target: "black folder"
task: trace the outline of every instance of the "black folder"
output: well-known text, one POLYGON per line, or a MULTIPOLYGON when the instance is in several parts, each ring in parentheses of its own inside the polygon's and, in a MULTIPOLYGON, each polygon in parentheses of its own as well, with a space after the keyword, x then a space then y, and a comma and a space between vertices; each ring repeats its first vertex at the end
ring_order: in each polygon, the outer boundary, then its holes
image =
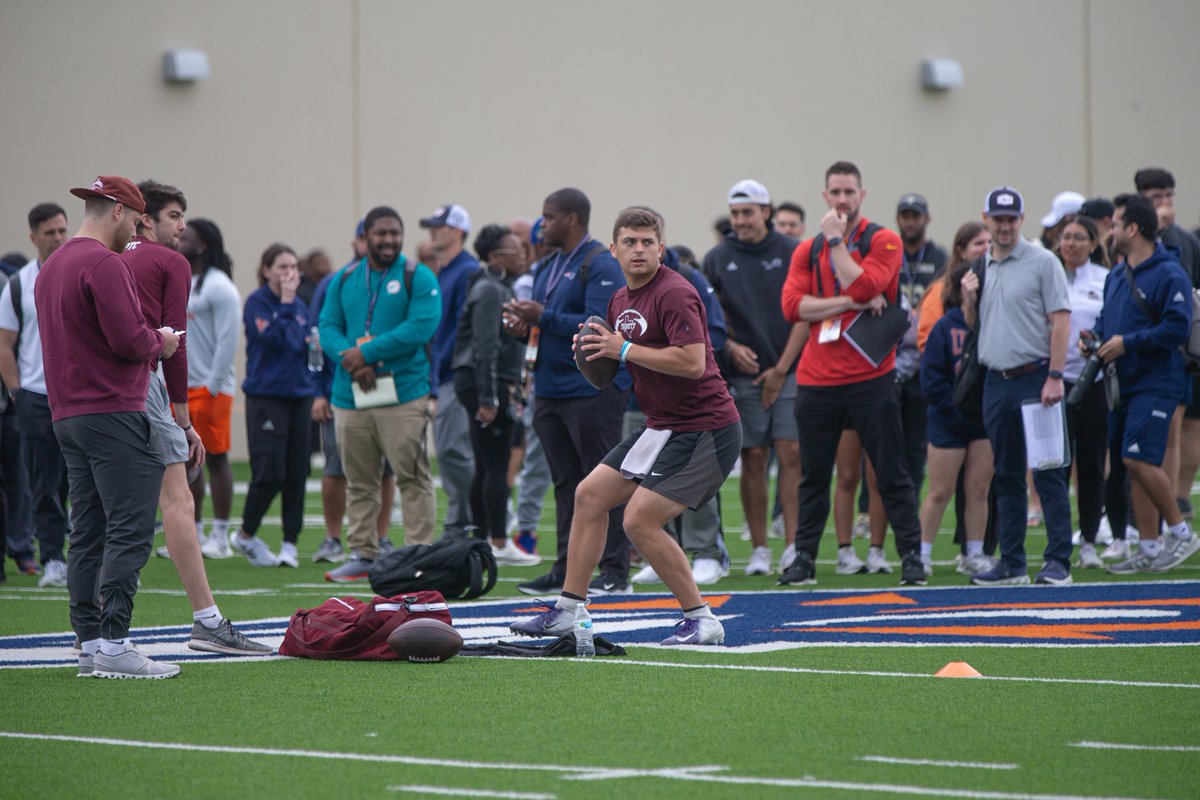
POLYGON ((909 314, 899 305, 887 305, 879 316, 874 316, 868 311, 862 311, 851 322, 843 334, 847 342, 874 367, 879 366, 896 347, 910 326, 909 314))

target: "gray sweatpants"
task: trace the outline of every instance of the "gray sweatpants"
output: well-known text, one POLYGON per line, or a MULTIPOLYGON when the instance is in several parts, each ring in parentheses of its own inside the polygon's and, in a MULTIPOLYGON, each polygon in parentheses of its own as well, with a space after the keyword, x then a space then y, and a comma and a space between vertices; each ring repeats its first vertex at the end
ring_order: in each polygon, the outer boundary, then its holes
POLYGON ((470 493, 475 471, 474 452, 470 442, 469 421, 467 412, 458 399, 453 380, 439 386, 436 414, 434 420, 434 437, 438 470, 448 502, 443 534, 453 537, 465 536, 467 528, 472 524, 470 505, 470 493))
POLYGON ((534 405, 537 399, 531 395, 528 399, 522 422, 525 428, 525 449, 524 460, 518 476, 518 498, 517 507, 518 529, 522 531, 536 531, 541 518, 545 497, 550 488, 552 479, 549 466, 540 440, 533 426, 534 405))
POLYGON ((145 411, 74 416, 53 423, 66 462, 73 523, 68 564, 68 585, 72 628, 82 641, 125 638, 129 632, 138 578, 151 553, 155 519, 164 469, 152 446, 150 421, 145 411))

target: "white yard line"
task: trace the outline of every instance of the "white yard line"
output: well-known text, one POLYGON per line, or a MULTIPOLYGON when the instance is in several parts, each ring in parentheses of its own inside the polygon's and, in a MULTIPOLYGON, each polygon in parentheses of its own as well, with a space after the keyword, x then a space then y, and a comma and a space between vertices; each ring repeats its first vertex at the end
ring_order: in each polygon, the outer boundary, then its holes
POLYGON ((1131 751, 1180 752, 1200 752, 1200 746, 1192 745, 1148 745, 1084 741, 1068 743, 1073 747, 1097 749, 1125 750, 1131 751))
POLYGON ((423 785, 395 785, 386 787, 389 791, 415 793, 425 795, 431 795, 465 797, 500 798, 508 800, 556 800, 557 795, 541 793, 528 793, 447 787, 423 785))
MULTIPOLYGON (((914 785, 819 780, 809 776, 798 778, 775 778, 713 774, 714 766, 653 769, 649 770, 525 763, 488 762, 430 758, 387 754, 355 753, 209 745, 174 742, 161 742, 6 731, 0 731, 0 738, 64 742, 138 748, 245 755, 259 755, 385 763, 469 769, 554 772, 567 779, 589 779, 599 773, 609 776, 616 774, 628 777, 648 777, 667 780, 737 785, 840 790, 931 797, 967 798, 971 800, 1147 800, 1134 798, 1006 792, 930 787, 914 785)), ((535 797, 508 793, 469 796, 507 797, 535 797)))
POLYGON ((974 762, 903 758, 874 755, 859 756, 857 760, 861 761, 901 765, 983 769, 1004 770, 1019 769, 1019 765, 1015 764, 988 762, 974 762))

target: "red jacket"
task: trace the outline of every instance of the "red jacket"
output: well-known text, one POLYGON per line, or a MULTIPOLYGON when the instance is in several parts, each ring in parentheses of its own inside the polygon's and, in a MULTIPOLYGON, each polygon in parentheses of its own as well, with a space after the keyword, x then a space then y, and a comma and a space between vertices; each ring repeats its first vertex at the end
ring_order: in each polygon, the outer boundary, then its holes
MULTIPOLYGON (((896 303, 899 275, 903 260, 903 252, 899 236, 891 230, 879 228, 871 239, 868 255, 864 258, 858 249, 858 242, 869 221, 863 216, 852 233, 845 237, 853 259, 864 271, 852 284, 838 290, 830 260, 830 247, 822 247, 819 257, 820 289, 810 265, 813 240, 807 240, 797 247, 793 254, 781 301, 783 313, 788 322, 801 322, 798 307, 801 299, 806 296, 833 297, 839 294, 849 295, 856 303, 864 303, 884 292, 889 303, 896 303)), ((801 385, 834 386, 858 383, 885 375, 894 369, 894 351, 875 368, 842 338, 826 344, 819 344, 819 335, 822 323, 814 322, 797 370, 797 383, 801 385)), ((841 315, 841 329, 843 333, 859 312, 848 311, 841 315)))

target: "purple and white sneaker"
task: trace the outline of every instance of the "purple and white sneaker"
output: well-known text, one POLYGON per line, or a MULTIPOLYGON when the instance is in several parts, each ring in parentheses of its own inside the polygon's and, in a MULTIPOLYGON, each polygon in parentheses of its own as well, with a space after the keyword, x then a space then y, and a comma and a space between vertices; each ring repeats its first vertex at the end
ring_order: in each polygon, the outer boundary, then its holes
POLYGON ((574 627, 574 613, 550 604, 543 604, 546 610, 531 619, 517 622, 510 625, 510 630, 516 634, 538 638, 563 636, 572 632, 574 627))
POLYGON ((663 646, 686 645, 719 645, 724 643, 724 629, 719 620, 714 617, 701 617, 685 618, 676 624, 675 632, 669 637, 659 642, 663 646))

